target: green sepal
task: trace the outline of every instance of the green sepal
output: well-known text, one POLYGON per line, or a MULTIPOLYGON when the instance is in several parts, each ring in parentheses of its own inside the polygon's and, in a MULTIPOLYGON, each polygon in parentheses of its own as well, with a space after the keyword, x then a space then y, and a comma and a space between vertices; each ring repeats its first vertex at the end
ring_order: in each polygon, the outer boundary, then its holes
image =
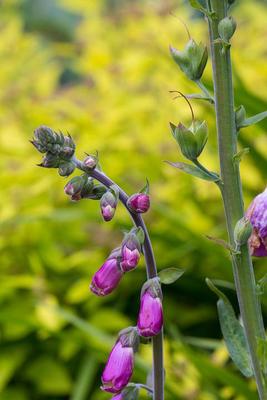
POLYGON ((146 183, 144 187, 139 191, 139 193, 143 193, 149 195, 150 187, 148 179, 146 179, 146 183))
POLYGON ((235 315, 234 309, 224 293, 223 293, 214 285, 210 279, 206 278, 206 282, 208 286, 219 298, 217 305, 218 315, 222 333, 230 356, 236 366, 241 372, 244 376, 249 377, 253 377, 253 372, 252 368, 243 326, 239 322, 235 315))
POLYGON ((221 181, 219 175, 213 172, 209 173, 207 173, 196 166, 181 162, 174 162, 166 161, 168 164, 188 174, 204 180, 215 182, 221 181))
POLYGON ((135 384, 131 384, 131 383, 121 392, 123 400, 137 400, 139 395, 139 389, 135 384))
POLYGON ((195 160, 197 157, 198 151, 198 147, 196 139, 194 134, 191 130, 187 128, 181 123, 179 123, 175 130, 174 135, 175 138, 177 142, 178 143, 182 153, 187 159, 191 160, 195 160))
POLYGON ((178 280, 184 273, 185 271, 181 269, 175 268, 169 268, 167 269, 161 270, 158 274, 159 279, 162 284, 171 284, 178 280))
POLYGON ((208 138, 208 129, 206 121, 201 122, 203 123, 197 122, 195 124, 195 129, 194 133, 197 144, 197 157, 201 154, 207 142, 208 138))
POLYGON ((239 130, 241 126, 246 118, 246 111, 244 106, 242 105, 240 105, 235 111, 235 121, 237 130, 239 130))
POLYGON ((204 71, 208 58, 208 51, 206 46, 201 43, 197 44, 193 39, 190 39, 183 51, 180 51, 171 46, 170 47, 170 52, 175 62, 190 80, 196 81, 200 79, 204 71))

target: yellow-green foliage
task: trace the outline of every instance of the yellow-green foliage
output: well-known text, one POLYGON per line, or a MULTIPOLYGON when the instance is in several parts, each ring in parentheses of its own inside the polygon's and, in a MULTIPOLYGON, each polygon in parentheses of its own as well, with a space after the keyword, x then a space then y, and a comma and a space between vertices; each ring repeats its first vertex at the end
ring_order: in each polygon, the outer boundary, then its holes
MULTIPOLYGON (((169 90, 179 90, 185 93, 196 93, 199 89, 186 80, 169 55, 168 44, 182 49, 188 38, 179 17, 188 23, 192 37, 207 42, 207 31, 203 21, 179 0, 168 5, 164 1, 148 2, 84 0, 60 0, 60 6, 81 16, 73 41, 61 41, 34 30, 25 33, 20 0, 10 0, 2 4, 0 31, 0 151, 1 185, 0 208, 0 308, 0 400, 86 400, 106 399, 110 397, 99 390, 100 373, 117 331, 130 324, 135 324, 139 305, 139 289, 145 278, 144 264, 124 278, 116 293, 106 298, 96 298, 88 290, 91 277, 112 248, 120 243, 123 229, 131 228, 129 218, 123 209, 119 208, 115 220, 108 224, 102 223, 97 202, 89 201, 70 203, 62 191, 66 181, 54 171, 37 168, 40 158, 29 142, 35 127, 44 124, 73 135, 81 158, 88 152, 98 151, 103 169, 130 193, 141 189, 147 177, 151 183, 152 209, 145 218, 150 228, 159 269, 174 266, 187 269, 184 277, 165 291, 166 349, 166 400, 183 399, 213 400, 220 399, 257 399, 253 385, 244 381, 232 365, 223 368, 228 361, 218 327, 214 297, 204 285, 205 276, 232 281, 231 267, 225 251, 207 240, 204 235, 225 237, 224 220, 219 195, 215 185, 189 177, 167 165, 163 160, 184 161, 170 133, 168 121, 190 123, 190 111, 182 99, 173 100, 169 90), (72 83, 62 85, 62 72, 71 70, 77 75, 72 83), (187 337, 212 339, 204 341, 187 337), (209 348, 205 353, 200 347, 209 348)), ((239 27, 232 40, 237 106, 243 103, 249 116, 266 109, 267 75, 266 52, 266 5, 255 0, 237 1, 233 13, 239 27)), ((246 204, 266 183, 266 122, 240 132, 241 145, 252 149, 242 162, 246 204)), ((204 103, 192 101, 197 118, 208 120, 210 133, 208 145, 201 157, 204 164, 217 171, 215 126, 212 107, 204 103)), ((133 380, 144 382, 151 363, 151 348, 142 345, 133 380)), ((211 69, 209 64, 204 76, 205 83, 211 88, 211 69)), ((260 277, 264 270, 264 262, 256 261, 256 274, 260 277)), ((267 304, 263 299, 265 312, 267 304)))

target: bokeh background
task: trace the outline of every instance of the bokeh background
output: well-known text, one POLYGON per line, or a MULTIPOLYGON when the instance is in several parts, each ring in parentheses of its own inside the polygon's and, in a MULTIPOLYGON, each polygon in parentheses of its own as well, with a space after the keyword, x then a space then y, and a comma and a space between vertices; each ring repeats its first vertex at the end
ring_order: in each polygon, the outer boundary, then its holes
MULTIPOLYGON (((182 49, 188 39, 186 31, 179 18, 186 22, 193 38, 207 42, 207 28, 201 16, 181 0, 75 0, 7 0, 0 3, 0 167, 1 185, 0 208, 0 400, 104 400, 111 397, 99 390, 101 372, 117 333, 122 328, 135 324, 139 305, 139 289, 146 278, 143 260, 135 271, 126 275, 115 293, 105 298, 97 298, 88 289, 91 277, 112 249, 120 243, 124 230, 132 227, 124 208, 119 207, 115 219, 107 225, 101 221, 98 202, 86 200, 72 204, 62 191, 66 181, 53 170, 37 168, 40 156, 29 142, 36 127, 42 124, 73 134, 81 159, 85 152, 99 152, 103 169, 130 194, 139 190, 147 177, 151 183, 152 209, 145 217, 150 230, 159 269, 177 267, 186 269, 184 276, 174 284, 164 288, 166 384, 166 400, 183 399, 213 400, 218 399, 257 399, 254 383, 242 378, 229 360, 221 336, 216 313, 216 298, 205 285, 205 277, 219 280, 236 308, 229 257, 224 249, 206 239, 205 234, 225 239, 225 227, 221 201, 215 185, 187 176, 167 165, 163 160, 184 161, 169 131, 168 121, 190 123, 190 111, 182 99, 173 100, 170 90, 179 90, 185 93, 199 93, 193 83, 188 82, 168 54, 168 44, 182 49)), ((232 12, 239 25, 232 42, 236 106, 244 104, 249 116, 267 109, 267 48, 266 1, 237 0, 232 12)), ((267 171, 266 135, 267 121, 243 130, 240 135, 240 147, 251 148, 241 164, 246 206, 258 192, 265 188, 267 171)), ((213 109, 209 104, 193 100, 192 104, 197 118, 208 120, 210 132, 209 142, 201 159, 208 167, 218 170, 218 163, 213 109)), ((151 367, 151 346, 141 345, 133 380, 144 382, 151 367)), ((255 271, 258 279, 266 272, 266 260, 255 260, 255 271)), ((204 82, 211 90, 211 69, 209 64, 204 75, 204 82)), ((263 295, 263 311, 267 314, 267 296, 263 295)))

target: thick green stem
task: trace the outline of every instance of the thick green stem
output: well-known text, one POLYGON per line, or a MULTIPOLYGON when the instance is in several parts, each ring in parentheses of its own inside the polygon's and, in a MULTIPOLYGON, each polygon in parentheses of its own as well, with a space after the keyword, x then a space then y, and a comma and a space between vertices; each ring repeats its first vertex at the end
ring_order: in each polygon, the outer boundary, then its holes
MULTIPOLYGON (((222 183, 221 187, 230 244, 234 247, 234 228, 236 223, 244 214, 243 197, 239 169, 239 164, 233 159, 237 151, 237 136, 235 120, 230 50, 228 49, 223 53, 221 50, 221 44, 213 42, 219 37, 218 30, 218 22, 227 15, 227 0, 207 0, 207 7, 216 13, 215 18, 209 20, 209 30, 210 36, 214 86, 216 117, 222 183)), ((247 245, 242 245, 240 255, 232 257, 233 270, 241 317, 243 322, 247 341, 259 394, 261 400, 267 399, 267 394, 265 382, 261 369, 260 362, 257 353, 257 338, 265 339, 265 333, 260 304, 256 292, 255 280, 252 262, 247 245)))

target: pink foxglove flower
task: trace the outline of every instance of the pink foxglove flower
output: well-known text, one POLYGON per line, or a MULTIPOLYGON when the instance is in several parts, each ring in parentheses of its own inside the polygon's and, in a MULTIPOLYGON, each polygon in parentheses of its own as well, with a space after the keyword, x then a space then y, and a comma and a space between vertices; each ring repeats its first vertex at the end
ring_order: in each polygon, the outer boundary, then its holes
POLYGON ((107 259, 100 269, 93 276, 90 288, 92 292, 99 296, 104 296, 110 294, 118 285, 122 277, 123 272, 120 268, 118 261, 116 257, 107 259))

